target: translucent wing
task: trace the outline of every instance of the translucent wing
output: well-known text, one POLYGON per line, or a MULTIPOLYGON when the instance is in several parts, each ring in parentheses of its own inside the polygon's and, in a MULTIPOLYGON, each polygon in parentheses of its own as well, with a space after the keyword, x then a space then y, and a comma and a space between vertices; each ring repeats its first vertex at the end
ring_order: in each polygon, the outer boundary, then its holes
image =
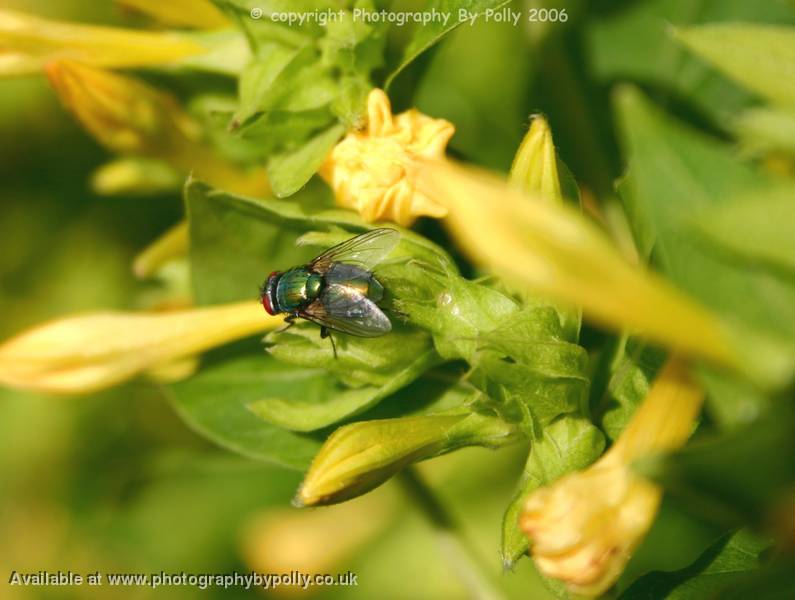
POLYGON ((361 267, 366 270, 370 270, 392 251, 399 241, 400 235, 397 230, 386 228, 379 228, 367 232, 334 246, 314 259, 309 265, 313 270, 320 273, 325 273, 333 262, 337 262, 353 264, 361 267))
POLYGON ((376 337, 388 333, 391 329, 391 322, 376 304, 359 291, 348 286, 337 284, 328 284, 318 298, 298 314, 303 317, 327 328, 361 337, 376 337))

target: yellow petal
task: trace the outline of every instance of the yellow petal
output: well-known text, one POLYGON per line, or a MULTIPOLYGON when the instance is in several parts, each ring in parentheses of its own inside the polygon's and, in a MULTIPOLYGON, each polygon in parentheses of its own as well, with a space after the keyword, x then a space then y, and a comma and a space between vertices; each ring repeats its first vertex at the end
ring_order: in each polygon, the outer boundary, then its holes
POLYGON ((364 131, 353 131, 337 144, 318 172, 332 187, 338 205, 356 210, 368 222, 387 220, 407 227, 419 216, 443 217, 446 213, 445 208, 417 189, 407 175, 407 168, 415 158, 442 158, 448 141, 454 132, 454 126, 445 120, 433 119, 412 109, 393 118, 388 98, 382 90, 373 89, 368 98, 368 128, 364 131))
POLYGON ((546 575, 564 581, 572 593, 591 597, 603 594, 618 578, 656 516, 662 492, 658 486, 634 474, 630 466, 634 460, 651 453, 674 449, 683 445, 691 433, 703 401, 703 391, 690 379, 684 363, 672 358, 655 381, 646 398, 617 442, 600 460, 584 471, 571 474, 536 492, 528 499, 520 524, 531 540, 531 553, 540 571, 546 575))
POLYGON ((280 318, 267 315, 257 301, 162 313, 105 312, 70 317, 50 322, 23 333, 0 345, 0 383, 13 387, 56 393, 86 393, 115 385, 147 369, 276 327, 283 322, 280 318))
POLYGON ((180 27, 188 27, 208 30, 229 27, 231 24, 221 11, 208 0, 169 0, 165 2, 161 0, 116 0, 121 7, 140 12, 149 16, 160 23, 180 27))
POLYGON ((171 63, 187 57, 205 53, 205 47, 187 38, 173 33, 142 32, 118 28, 54 21, 10 10, 0 10, 0 75, 25 75, 40 72, 47 62, 57 59, 74 59, 90 65, 104 67, 138 67, 171 63))
POLYGON ((695 420, 700 411, 703 398, 703 390, 690 378, 686 364, 673 357, 666 365, 655 380, 646 398, 608 454, 616 455, 615 459, 628 464, 643 456, 653 453, 672 450, 682 446, 692 433, 695 420))
POLYGON ((171 383, 185 379, 193 375, 198 369, 200 365, 200 360, 198 356, 187 356, 157 365, 146 370, 145 374, 156 382, 163 383, 171 383))
POLYGON ((541 198, 557 204, 562 203, 562 197, 557 165, 557 157, 552 137, 551 131, 545 118, 539 114, 532 118, 531 125, 517 152, 511 168, 509 180, 520 189, 528 193, 537 193, 541 198))
POLYGON ((601 230, 574 209, 539 200, 528 202, 527 196, 496 176, 444 162, 416 161, 411 175, 418 188, 436 201, 445 205, 449 212, 447 223, 462 250, 478 263, 490 269, 517 287, 523 287, 575 306, 582 306, 585 315, 596 322, 619 330, 628 327, 652 339, 687 353, 696 355, 737 368, 740 361, 733 353, 724 327, 718 318, 655 275, 628 263, 601 230))

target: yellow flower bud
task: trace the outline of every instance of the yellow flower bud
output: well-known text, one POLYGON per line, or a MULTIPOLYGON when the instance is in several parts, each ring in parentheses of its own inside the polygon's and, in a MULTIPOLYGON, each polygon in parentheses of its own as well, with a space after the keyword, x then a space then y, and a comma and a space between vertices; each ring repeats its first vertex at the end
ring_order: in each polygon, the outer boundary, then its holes
POLYGON ((162 0, 116 0, 121 7, 137 11, 148 15, 160 23, 178 27, 189 27, 208 30, 228 27, 232 24, 210 0, 170 0, 166 2, 162 0))
POLYGON ((65 58, 79 61, 85 64, 101 67, 129 68, 171 63, 206 52, 203 46, 183 36, 171 33, 143 32, 118 28, 53 21, 10 10, 0 10, 0 76, 36 74, 50 61, 65 58))
POLYGON ((47 64, 47 74, 53 87, 64 104, 96 139, 113 151, 125 154, 133 153, 148 156, 172 156, 182 153, 186 144, 197 141, 201 133, 199 127, 180 107, 175 98, 133 78, 100 69, 86 66, 71 60, 59 60, 47 64))
POLYGON ((684 444, 691 432, 703 401, 703 392, 689 377, 685 366, 674 358, 668 363, 655 381, 648 395, 615 445, 598 461, 586 470, 566 476, 548 487, 538 490, 527 500, 520 524, 530 539, 532 556, 540 571, 546 575, 564 581, 571 592, 587 596, 598 596, 607 590, 618 578, 653 521, 661 499, 661 488, 633 473, 630 463, 648 454, 674 449, 684 444))
POLYGON ((562 202, 562 197, 557 164, 557 158, 550 128, 545 118, 539 114, 532 118, 531 125, 517 152, 512 165, 510 175, 510 182, 525 192, 538 194, 540 198, 558 204, 562 202))
POLYGON ((365 493, 378 486, 411 463, 445 453, 467 445, 498 447, 517 440, 520 436, 515 427, 497 418, 461 413, 446 415, 432 415, 356 422, 337 429, 328 439, 315 457, 295 500, 297 505, 308 506, 341 502, 365 493))
POLYGON ((0 345, 0 384, 18 388, 65 394, 90 392, 109 387, 126 380, 145 370, 171 363, 170 373, 174 375, 174 361, 244 337, 256 334, 280 325, 283 320, 265 314, 258 302, 248 302, 162 313, 138 313, 108 312, 69 317, 38 326, 0 345))
POLYGON ((92 190, 96 193, 103 196, 126 195, 146 195, 178 191, 184 181, 184 177, 162 160, 131 157, 114 160, 103 165, 92 173, 90 182, 92 190))
POLYGON ((447 143, 454 133, 454 125, 444 120, 431 118, 413 109, 396 116, 392 115, 389 99, 382 90, 375 89, 370 92, 367 105, 368 121, 366 130, 351 132, 335 146, 319 172, 333 188, 338 205, 357 210, 366 221, 388 220, 408 227, 418 216, 444 217, 447 210, 416 188, 408 173, 411 163, 417 158, 443 158, 447 143))

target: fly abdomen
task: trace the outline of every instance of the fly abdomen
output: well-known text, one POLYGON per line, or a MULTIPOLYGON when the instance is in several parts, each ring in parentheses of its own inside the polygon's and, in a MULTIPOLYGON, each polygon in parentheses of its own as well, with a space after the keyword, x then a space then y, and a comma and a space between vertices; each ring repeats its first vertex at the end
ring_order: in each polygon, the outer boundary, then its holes
POLYGON ((371 276, 369 282, 367 296, 376 303, 382 300, 384 295, 384 288, 382 285, 375 277, 371 276))
POLYGON ((340 263, 334 263, 326 274, 326 279, 329 283, 341 285, 351 289, 355 290, 375 302, 379 301, 383 298, 384 290, 383 286, 374 278, 371 272, 355 265, 340 263))

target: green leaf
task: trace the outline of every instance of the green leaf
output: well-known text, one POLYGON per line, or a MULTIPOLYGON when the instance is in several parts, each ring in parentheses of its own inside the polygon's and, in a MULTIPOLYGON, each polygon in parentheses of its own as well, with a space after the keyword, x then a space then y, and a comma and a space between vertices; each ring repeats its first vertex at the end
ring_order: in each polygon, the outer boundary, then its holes
POLYGON ((484 392, 482 402, 509 422, 523 423, 527 430, 542 427, 563 413, 574 413, 585 408, 589 381, 585 371, 588 360, 584 348, 566 341, 567 333, 555 308, 547 305, 525 306, 499 291, 481 283, 469 281, 443 268, 415 259, 408 265, 384 265, 377 270, 381 280, 394 296, 395 307, 413 324, 431 332, 436 349, 444 359, 465 359, 472 367, 470 381, 484 392))
POLYGON ((197 302, 201 304, 217 304, 249 298, 256 299, 258 287, 271 271, 297 264, 302 264, 312 258, 310 251, 295 246, 294 240, 303 233, 306 228, 294 224, 285 216, 292 207, 280 207, 277 201, 259 202, 216 191, 202 182, 190 179, 185 190, 185 199, 190 231, 190 256, 192 280, 197 302))
POLYGON ((335 0, 211 0, 234 20, 247 34, 252 45, 257 49, 263 44, 274 41, 300 46, 323 34, 323 27, 315 20, 306 19, 303 23, 290 23, 272 19, 271 15, 307 14, 339 8, 335 0), (259 19, 252 16, 252 10, 261 11, 259 19))
POLYGON ((295 241, 308 230, 344 227, 354 232, 363 232, 369 228, 351 211, 324 208, 329 202, 324 195, 328 192, 322 187, 308 189, 289 201, 270 199, 251 199, 218 191, 198 180, 188 180, 185 191, 185 201, 190 229, 190 250, 191 272, 196 299, 199 304, 214 304, 258 297, 258 287, 271 271, 306 263, 318 253, 308 248, 296 246, 295 241))
POLYGON ((477 345, 477 338, 481 333, 495 329, 518 308, 517 302, 498 291, 460 277, 452 265, 440 262, 433 263, 418 259, 410 264, 410 270, 401 264, 383 265, 378 270, 384 284, 394 296, 396 308, 407 316, 408 321, 433 333, 437 349, 442 356, 449 359, 461 358, 473 363, 477 345))
MULTIPOLYGON (((360 122, 364 106, 363 99, 370 87, 370 72, 383 63, 386 24, 369 24, 364 18, 355 19, 351 11, 321 2, 310 8, 299 5, 279 8, 279 2, 271 2, 265 7, 254 5, 246 8, 264 11, 263 21, 271 21, 271 13, 289 16, 304 15, 309 26, 316 26, 317 17, 332 15, 313 35, 302 40, 284 39, 272 32, 274 24, 259 33, 254 33, 256 54, 240 78, 240 103, 232 125, 244 125, 244 132, 252 123, 252 117, 273 111, 288 113, 327 110, 328 120, 319 125, 325 130, 333 124, 333 114, 347 128, 360 122)), ((290 194, 284 189, 297 189, 308 179, 308 175, 298 175, 304 180, 294 184, 285 173, 278 169, 280 162, 295 154, 295 160, 284 165, 285 172, 308 168, 303 165, 316 163, 313 142, 321 143, 322 134, 304 145, 305 136, 296 136, 295 132, 274 136, 272 131, 267 144, 281 155, 275 157, 270 165, 271 175, 275 180, 274 188, 278 196, 290 194)), ((373 9, 372 2, 357 2, 357 10, 373 9)), ((302 24, 292 24, 287 31, 302 31, 302 24)), ((243 7, 238 7, 237 12, 243 12, 243 7)))
POLYGON ((314 393, 299 398, 271 396, 255 402, 249 406, 257 415, 274 424, 296 431, 310 431, 322 428, 366 410, 413 381, 441 361, 432 346, 428 335, 420 331, 396 327, 388 336, 376 338, 359 338, 333 333, 337 349, 337 357, 333 353, 329 340, 321 340, 316 326, 312 324, 304 327, 294 326, 287 331, 269 335, 267 341, 273 344, 269 351, 276 359, 293 365, 321 368, 353 387, 347 388, 336 383, 333 377, 314 393))
POLYGON ((318 386, 310 396, 305 394, 298 398, 282 397, 270 397, 252 402, 248 406, 257 416, 275 425, 294 431, 312 431, 323 428, 363 412, 408 384, 425 370, 438 362, 438 357, 431 351, 423 355, 396 375, 393 380, 379 387, 373 386, 343 389, 326 375, 322 380, 318 380, 318 386))
POLYGON ((330 106, 331 112, 349 129, 362 127, 366 110, 366 101, 372 86, 366 78, 359 76, 348 76, 341 79, 339 86, 339 93, 330 106))
POLYGON ((505 568, 510 568, 528 550, 528 537, 519 528, 518 521, 527 499, 532 492, 555 481, 567 473, 587 467, 601 455, 605 445, 604 435, 594 425, 584 418, 564 417, 545 427, 539 438, 531 442, 531 450, 516 492, 504 515, 502 527, 501 557, 505 568))
POLYGON ((305 470, 320 447, 321 438, 294 433, 265 422, 247 408, 251 401, 266 394, 281 394, 294 397, 316 384, 317 372, 282 364, 264 355, 254 355, 229 359, 202 369, 198 374, 185 381, 170 386, 173 405, 181 417, 195 430, 223 447, 246 456, 298 470, 305 470))
POLYGON ((722 589, 720 595, 721 600, 745 600, 749 598, 779 599, 784 600, 790 597, 795 586, 795 566, 791 554, 782 554, 763 564, 762 568, 741 573, 739 577, 732 580, 730 584, 722 589))
POLYGON ((510 165, 523 133, 522 127, 527 121, 526 93, 531 83, 536 54, 528 43, 526 30, 523 26, 479 20, 475 27, 465 24, 449 34, 432 54, 413 97, 413 104, 426 114, 447 119, 455 125, 455 134, 450 141, 449 148, 460 153, 468 160, 487 167, 504 170, 510 165))
POLYGON ((676 36, 684 45, 740 84, 774 102, 787 106, 795 106, 795 28, 771 25, 758 25, 747 23, 713 24, 696 27, 685 27, 676 29, 676 36))
POLYGON ((258 54, 245 69, 240 76, 239 83, 240 104, 233 118, 233 126, 238 127, 247 123, 249 119, 258 113, 268 110, 276 101, 282 89, 276 87, 284 78, 285 71, 293 62, 298 61, 302 54, 299 49, 276 43, 269 43, 260 50, 258 54))
POLYGON ((302 69, 290 80, 289 85, 285 85, 281 95, 280 101, 275 104, 276 109, 289 112, 299 112, 315 110, 325 107, 334 101, 339 92, 338 85, 327 68, 319 64, 313 64, 302 69))
POLYGON ((401 416, 439 414, 444 414, 471 404, 480 392, 466 381, 463 363, 450 362, 428 371, 420 377, 368 411, 362 418, 368 420, 390 418, 401 416))
POLYGON ((734 157, 730 149, 718 142, 670 120, 653 107, 635 90, 623 87, 616 99, 624 150, 631 165, 630 172, 620 186, 621 195, 627 209, 633 231, 643 255, 650 256, 653 247, 653 261, 671 280, 733 325, 738 353, 742 352, 746 369, 758 382, 768 385, 780 385, 790 378, 795 359, 795 284, 761 269, 753 268, 710 251, 691 225, 691 216, 696 211, 720 211, 731 196, 756 193, 773 185, 771 181, 734 157))
POLYGON ((691 567, 672 573, 652 573, 641 578, 620 596, 620 600, 645 600, 649 598, 665 598, 669 600, 699 600, 712 597, 726 597, 718 592, 728 589, 745 574, 760 567, 759 555, 767 546, 766 542, 745 531, 741 531, 714 543, 691 567))
MULTIPOLYGON (((383 48, 385 40, 383 33, 386 28, 384 23, 369 23, 361 17, 355 19, 352 11, 341 11, 338 18, 328 23, 325 36, 320 40, 319 45, 321 49, 323 64, 332 65, 349 72, 368 74, 383 63, 383 48)), ((364 11, 366 2, 358 2, 357 8, 364 11)))
POLYGON ((685 569, 694 563, 710 547, 723 539, 728 532, 727 528, 710 522, 691 513, 686 505, 665 495, 651 528, 633 555, 616 585, 617 591, 622 591, 642 576, 652 573, 664 572, 669 573, 685 569))
POLYGON ((471 360, 473 367, 472 382, 485 392, 488 398, 483 400, 507 420, 522 422, 528 434, 535 434, 562 414, 587 414, 587 403, 589 380, 587 373, 588 357, 583 347, 563 340, 563 330, 557 311, 552 307, 525 307, 506 318, 498 327, 480 335, 476 352, 471 360))
POLYGON ((332 105, 317 109, 302 111, 272 110, 252 120, 240 133, 235 139, 242 139, 257 150, 257 162, 261 164, 268 156, 284 151, 285 144, 288 140, 295 147, 299 147, 319 131, 329 127, 333 120, 332 105))
POLYGON ((337 124, 318 134, 296 150, 289 151, 272 157, 268 164, 268 174, 272 190, 277 197, 283 197, 292 195, 302 188, 317 171, 346 129, 342 124, 337 124))
POLYGON ((719 127, 752 101, 751 95, 689 53, 673 36, 671 25, 681 26, 691 24, 730 21, 764 22, 782 24, 795 22, 795 13, 778 0, 762 0, 754 2, 743 0, 726 0, 718 3, 707 0, 651 0, 642 2, 625 3, 626 8, 589 24, 587 54, 591 60, 596 77, 602 81, 630 79, 653 87, 666 102, 685 101, 694 105, 702 113, 712 117, 714 124, 719 127))
POLYGON ((420 55, 440 40, 445 35, 464 22, 460 19, 461 11, 466 11, 471 16, 479 15, 486 10, 499 8, 507 4, 511 0, 428 0, 424 13, 431 13, 435 11, 437 15, 447 16, 447 19, 437 18, 426 25, 419 25, 415 28, 411 39, 403 51, 402 57, 398 65, 392 70, 385 83, 385 88, 389 88, 396 76, 420 55))
POLYGON ((722 250, 752 266, 756 265, 765 266, 781 271, 784 276, 795 277, 795 191, 795 187, 784 187, 771 190, 766 190, 733 198, 718 210, 698 212, 692 216, 693 225, 705 235, 708 240, 722 250))
POLYGON ((379 386, 390 384, 396 375, 417 359, 433 350, 430 338, 426 332, 415 328, 403 326, 393 315, 393 329, 388 336, 365 338, 347 335, 339 332, 332 332, 337 352, 335 356, 330 340, 319 338, 317 324, 296 325, 285 331, 272 333, 267 336, 266 341, 271 346, 269 352, 279 360, 302 366, 323 368, 335 374, 350 386, 373 385, 379 386))

